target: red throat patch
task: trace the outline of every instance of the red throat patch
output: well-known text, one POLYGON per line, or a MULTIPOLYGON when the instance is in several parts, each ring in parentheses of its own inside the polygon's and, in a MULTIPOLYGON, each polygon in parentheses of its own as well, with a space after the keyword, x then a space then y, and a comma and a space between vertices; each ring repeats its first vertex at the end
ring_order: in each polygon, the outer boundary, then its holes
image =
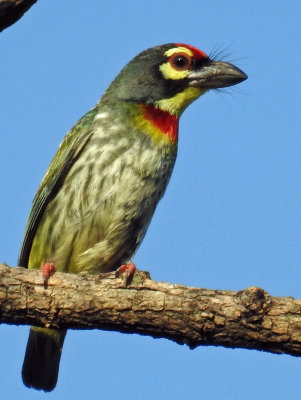
POLYGON ((171 139, 173 143, 177 142, 178 136, 178 123, 179 119, 175 116, 166 111, 164 111, 151 105, 141 104, 143 112, 143 117, 151 123, 155 127, 159 129, 163 134, 167 136, 171 139))

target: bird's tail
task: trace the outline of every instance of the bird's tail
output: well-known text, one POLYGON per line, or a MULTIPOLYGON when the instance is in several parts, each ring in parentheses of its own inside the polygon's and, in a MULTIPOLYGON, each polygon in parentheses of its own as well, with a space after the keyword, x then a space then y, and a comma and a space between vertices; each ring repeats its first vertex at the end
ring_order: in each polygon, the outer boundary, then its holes
POLYGON ((61 353, 66 332, 65 330, 58 330, 36 327, 31 327, 22 369, 22 378, 25 385, 40 390, 49 391, 53 390, 57 382, 61 353))

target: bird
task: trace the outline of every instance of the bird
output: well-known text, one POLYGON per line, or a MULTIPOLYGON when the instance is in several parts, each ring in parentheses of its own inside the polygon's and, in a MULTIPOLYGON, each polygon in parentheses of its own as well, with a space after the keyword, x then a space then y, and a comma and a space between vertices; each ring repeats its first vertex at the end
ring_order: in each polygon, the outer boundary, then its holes
MULTIPOLYGON (((188 105, 208 91, 235 85, 247 79, 247 75, 233 64, 210 58, 207 54, 193 46, 181 43, 169 43, 150 48, 138 54, 125 66, 109 86, 98 103, 77 122, 64 138, 47 170, 34 198, 26 227, 17 265, 31 269, 43 268, 45 283, 55 269, 63 272, 81 274, 94 274, 113 271, 122 266, 123 270, 132 265, 131 261, 145 234, 158 203, 164 193, 172 172, 177 154, 179 118, 188 105)), ((31 326, 22 369, 22 379, 26 386, 47 392, 53 390, 57 383, 60 359, 66 331, 31 326)))

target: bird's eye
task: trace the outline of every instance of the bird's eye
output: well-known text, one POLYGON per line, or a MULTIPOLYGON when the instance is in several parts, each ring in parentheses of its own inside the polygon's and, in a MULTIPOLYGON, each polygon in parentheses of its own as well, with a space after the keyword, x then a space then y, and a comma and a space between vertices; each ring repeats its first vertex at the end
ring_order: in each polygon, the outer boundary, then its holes
POLYGON ((175 69, 180 71, 187 70, 190 66, 192 62, 192 58, 188 55, 184 53, 176 53, 169 58, 169 62, 171 66, 175 69))

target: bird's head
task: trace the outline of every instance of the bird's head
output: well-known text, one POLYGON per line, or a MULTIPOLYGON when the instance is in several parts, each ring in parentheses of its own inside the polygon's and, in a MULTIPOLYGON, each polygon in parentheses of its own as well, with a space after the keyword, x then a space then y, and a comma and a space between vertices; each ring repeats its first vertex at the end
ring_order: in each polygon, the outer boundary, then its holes
POLYGON ((151 48, 140 53, 125 66, 107 90, 103 98, 103 102, 132 102, 147 105, 151 105, 174 116, 180 116, 187 106, 205 92, 211 89, 221 88, 237 84, 248 78, 245 73, 230 63, 212 60, 202 51, 192 46, 184 44, 165 44, 151 48))

